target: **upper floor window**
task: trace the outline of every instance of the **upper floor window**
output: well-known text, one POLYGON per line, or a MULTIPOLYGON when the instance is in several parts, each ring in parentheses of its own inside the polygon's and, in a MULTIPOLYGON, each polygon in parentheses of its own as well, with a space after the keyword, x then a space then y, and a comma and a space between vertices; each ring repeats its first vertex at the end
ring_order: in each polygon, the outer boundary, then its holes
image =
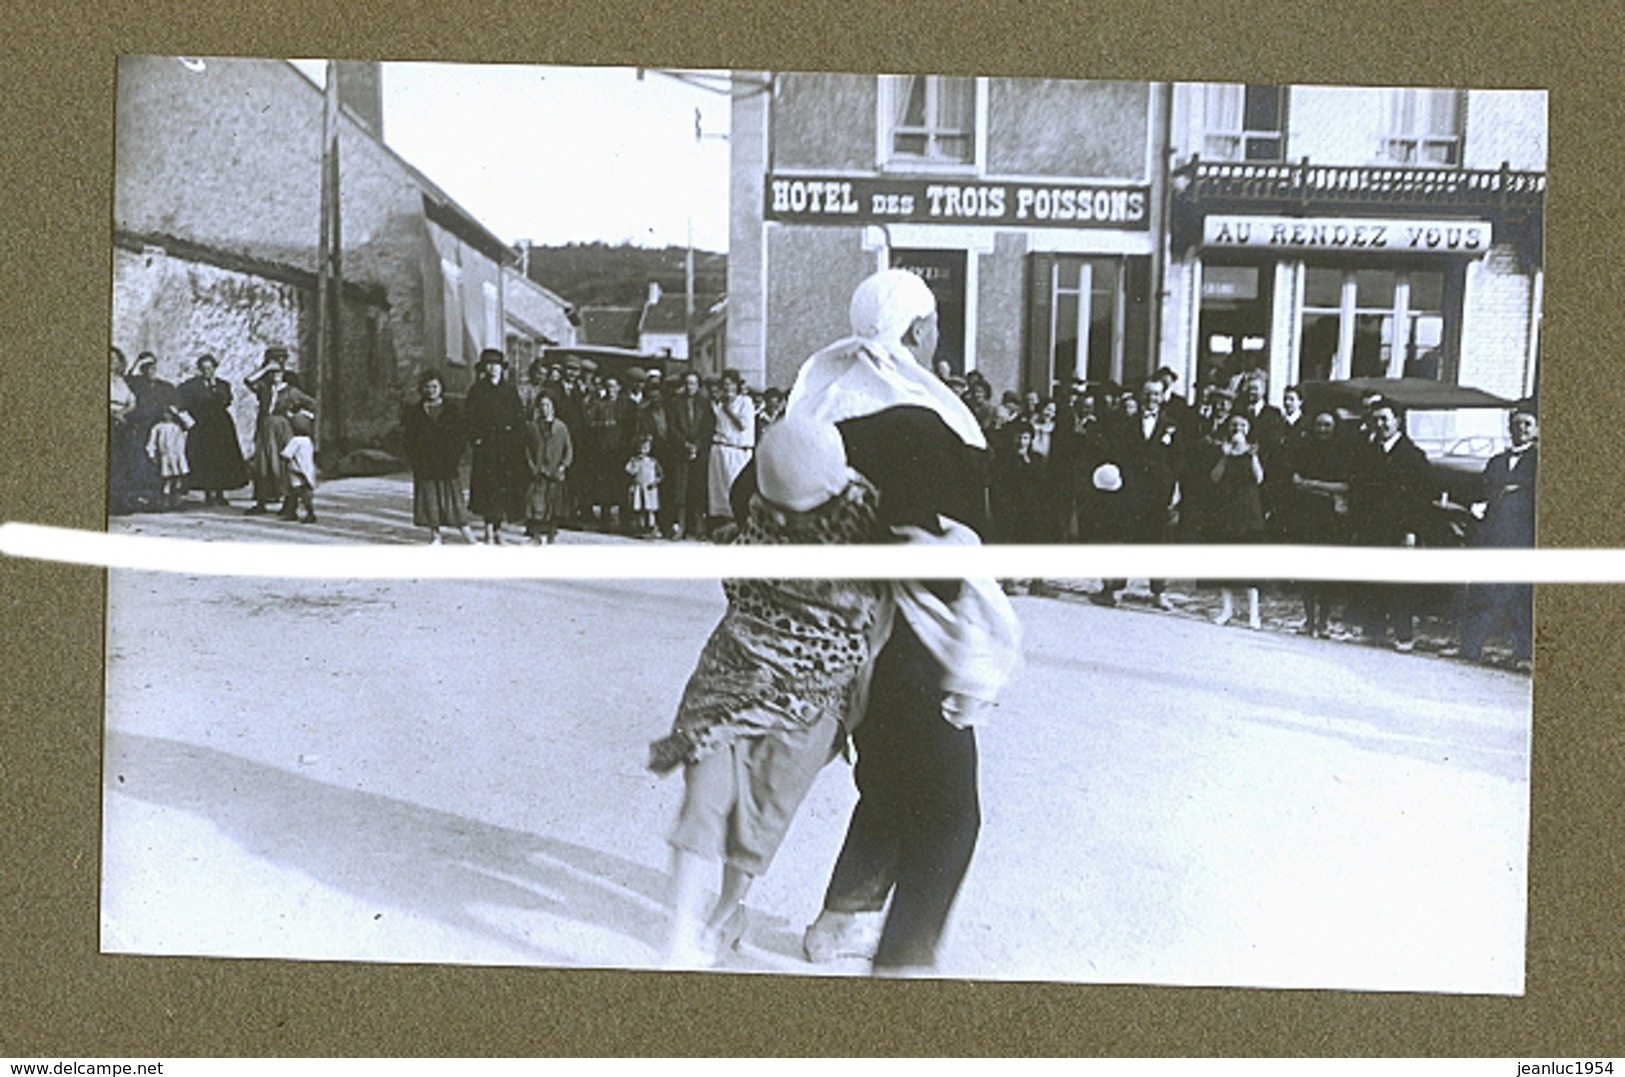
POLYGON ((1383 158, 1394 163, 1430 166, 1459 166, 1462 158, 1463 114, 1462 96, 1458 91, 1445 89, 1396 89, 1389 92, 1386 113, 1386 131, 1382 148, 1383 158))
POLYGON ((1286 87, 1267 85, 1211 84, 1204 87, 1204 133, 1202 157, 1226 161, 1277 162, 1284 160, 1286 126, 1287 96, 1286 87))
POLYGON ((883 134, 883 158, 891 164, 970 165, 976 162, 977 80, 971 77, 908 75, 884 77, 882 86, 883 134))

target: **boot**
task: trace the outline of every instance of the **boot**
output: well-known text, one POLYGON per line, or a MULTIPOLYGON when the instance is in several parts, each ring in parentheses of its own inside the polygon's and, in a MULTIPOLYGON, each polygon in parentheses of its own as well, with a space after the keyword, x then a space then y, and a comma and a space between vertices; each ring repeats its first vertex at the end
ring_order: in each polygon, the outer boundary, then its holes
POLYGON ((826 963, 845 957, 871 958, 879 943, 882 913, 844 913, 825 909, 805 931, 803 941, 805 955, 812 963, 826 963))

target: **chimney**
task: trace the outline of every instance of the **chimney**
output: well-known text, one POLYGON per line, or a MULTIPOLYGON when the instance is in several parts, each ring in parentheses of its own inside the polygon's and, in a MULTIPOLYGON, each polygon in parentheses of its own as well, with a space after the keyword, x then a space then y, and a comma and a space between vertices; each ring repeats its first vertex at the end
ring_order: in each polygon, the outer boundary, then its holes
POLYGON ((648 286, 648 296, 646 306, 650 308, 657 306, 659 304, 662 294, 661 285, 657 282, 651 281, 648 286))
POLYGON ((371 61, 342 61, 335 61, 339 102, 353 114, 381 142, 384 136, 381 85, 381 64, 371 61))

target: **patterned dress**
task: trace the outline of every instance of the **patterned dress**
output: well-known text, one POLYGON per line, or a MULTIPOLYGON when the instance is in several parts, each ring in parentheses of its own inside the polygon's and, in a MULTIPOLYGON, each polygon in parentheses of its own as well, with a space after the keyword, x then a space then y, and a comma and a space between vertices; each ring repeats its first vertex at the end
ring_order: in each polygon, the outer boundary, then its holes
MULTIPOLYGON (((703 649, 683 695, 671 734, 652 744, 650 768, 663 773, 682 763, 693 763, 743 738, 797 733, 832 715, 845 724, 860 710, 868 672, 882 629, 889 621, 889 590, 882 580, 804 580, 727 580, 723 584, 729 607, 703 649)), ((836 497, 805 513, 788 513, 755 496, 736 543, 752 545, 873 544, 888 538, 878 516, 878 496, 873 486, 859 477, 836 497)))

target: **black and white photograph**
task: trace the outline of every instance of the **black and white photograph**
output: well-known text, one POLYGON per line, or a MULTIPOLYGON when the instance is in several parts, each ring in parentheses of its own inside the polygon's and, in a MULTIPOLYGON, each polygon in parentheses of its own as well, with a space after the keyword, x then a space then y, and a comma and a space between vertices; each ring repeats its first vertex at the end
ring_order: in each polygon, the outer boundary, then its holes
POLYGON ((104 954, 1521 996, 1525 992, 1534 631, 1532 587, 1507 583, 1390 584, 1363 576, 1360 552, 1380 548, 1532 548, 1535 537, 1548 102, 1543 90, 123 55, 115 84, 107 525, 112 535, 294 548, 313 563, 348 546, 419 547, 448 567, 474 555, 533 565, 585 543, 641 565, 698 545, 1075 546, 1068 579, 299 578, 113 569, 108 573, 100 945, 104 954), (1349 579, 1101 579, 1093 552, 1116 546, 1279 546, 1349 579))

